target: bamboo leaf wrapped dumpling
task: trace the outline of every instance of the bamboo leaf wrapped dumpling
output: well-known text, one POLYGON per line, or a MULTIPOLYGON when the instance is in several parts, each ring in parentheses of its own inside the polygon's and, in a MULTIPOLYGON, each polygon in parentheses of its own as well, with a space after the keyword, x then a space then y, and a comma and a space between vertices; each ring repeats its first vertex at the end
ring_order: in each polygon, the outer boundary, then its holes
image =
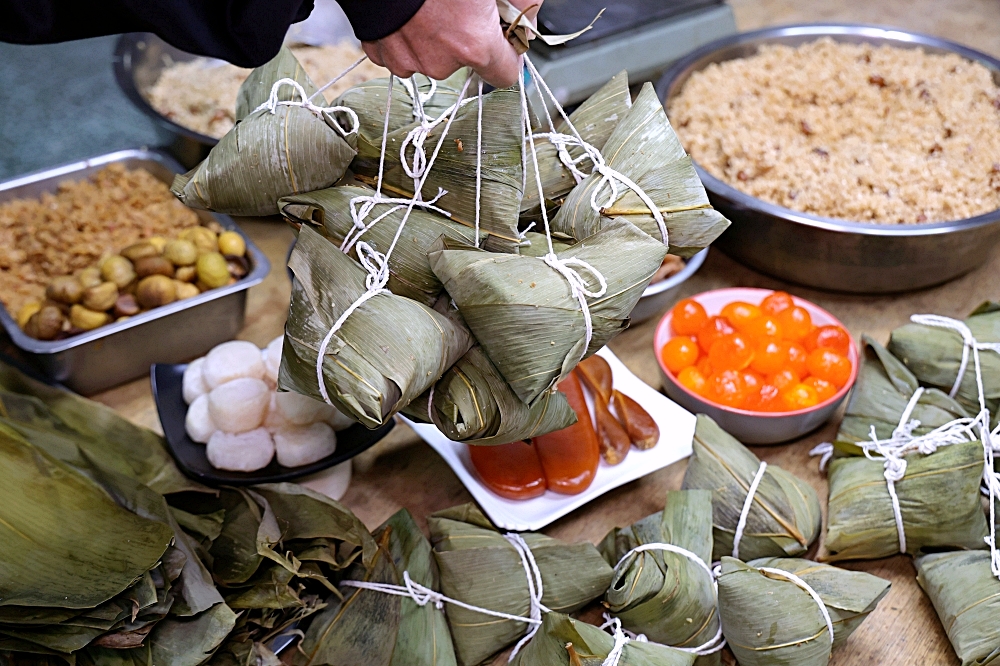
POLYGON ((1000 663, 1000 624, 997 619, 1000 608, 1000 583, 991 571, 991 554, 986 551, 958 551, 931 554, 916 559, 917 581, 930 599, 955 651, 963 666, 984 666, 1000 663))
MULTIPOLYGON (((373 207, 365 222, 374 226, 358 236, 351 212, 351 199, 373 196, 375 192, 369 188, 353 186, 338 186, 313 192, 283 198, 278 202, 282 213, 288 219, 317 226, 317 230, 339 247, 347 235, 364 241, 380 252, 386 252, 391 245, 407 208, 394 204, 379 204, 373 207), (387 216, 375 223, 382 214, 387 216)), ((428 252, 441 236, 466 245, 477 245, 475 230, 440 215, 415 206, 408 216, 402 237, 389 258, 389 280, 387 287, 396 295, 411 298, 427 305, 433 305, 443 287, 431 269, 427 257, 428 252)), ((349 255, 357 260, 357 248, 353 243, 349 255)), ((486 238, 481 232, 479 239, 486 238)))
MULTIPOLYGON (((708 490, 668 491, 664 510, 645 518, 626 528, 618 528, 608 533, 599 547, 606 560, 615 568, 615 576, 605 596, 605 604, 612 615, 621 621, 623 627, 637 634, 642 633, 652 642, 689 649, 699 647, 714 641, 720 626, 713 578, 706 569, 712 561, 712 493, 708 490), (704 567, 684 555, 664 550, 650 550, 629 554, 635 547, 658 543, 675 545, 689 551, 702 560, 704 567)), ((720 663, 719 652, 699 658, 696 663, 703 666, 720 663)))
POLYGON ((259 98, 260 89, 270 83, 271 106, 250 112, 212 148, 207 158, 188 173, 175 176, 171 190, 188 207, 235 215, 270 215, 278 213, 278 199, 284 196, 321 189, 333 185, 344 175, 355 154, 356 133, 349 122, 344 129, 330 112, 322 109, 326 100, 319 100, 318 105, 310 105, 305 98, 309 93, 297 82, 278 83, 279 79, 269 80, 279 74, 279 68, 268 63, 251 76, 241 89, 241 96, 247 104, 259 98), (291 97, 294 92, 294 100, 281 101, 282 95, 291 97))
MULTIPOLYGON (((889 439, 896 428, 913 395, 919 388, 918 380, 903 363, 869 336, 863 337, 864 360, 837 436, 842 449, 857 453, 861 451, 849 445, 871 440, 872 426, 878 439, 889 439)), ((956 419, 968 417, 966 410, 944 392, 933 388, 922 391, 909 417, 919 424, 911 431, 914 436, 923 435, 956 419)))
MULTIPOLYGON (((474 250, 444 250, 430 253, 431 267, 441 280, 477 340, 518 397, 530 405, 571 371, 579 361, 593 354, 627 326, 629 314, 662 261, 666 249, 626 220, 619 220, 557 255, 560 260, 584 261, 602 274, 608 286, 604 296, 587 298, 592 326, 592 337, 587 345, 584 313, 566 277, 543 260, 535 257, 487 253, 474 250)), ((571 263, 594 293, 599 289, 595 276, 571 263)))
MULTIPOLYGON (((382 592, 343 586, 344 599, 338 604, 335 599, 310 624, 295 662, 297 666, 360 664, 368 666, 455 666, 456 660, 444 612, 431 603, 420 606, 408 597, 389 595, 382 592)), ((414 583, 433 590, 439 589, 437 570, 430 545, 407 510, 403 509, 392 516, 372 535, 380 545, 371 566, 355 565, 348 574, 348 579, 395 585, 404 585, 404 571, 414 583)))
MULTIPOLYGON (((530 642, 516 656, 513 666, 601 666, 613 650, 615 643, 614 637, 594 626, 560 613, 549 613, 544 616, 542 626, 530 642)), ((695 655, 666 646, 642 641, 629 641, 624 647, 616 664, 620 666, 691 666, 695 661, 695 655)))
MULTIPOLYGON (((775 465, 767 465, 754 495, 739 546, 739 557, 746 560, 771 556, 792 556, 804 553, 818 536, 821 524, 820 504, 815 490, 806 482, 775 465)), ((712 489, 714 559, 733 554, 737 526, 750 488, 762 464, 752 452, 723 430, 708 416, 698 415, 691 459, 682 484, 683 489, 712 489)))
MULTIPOLYGON (((440 572, 441 590, 446 596, 477 607, 528 618, 531 604, 525 565, 517 550, 474 505, 467 504, 433 514, 428 520, 435 557, 440 572)), ((529 548, 541 575, 542 587, 541 604, 555 612, 571 613, 601 595, 610 583, 612 570, 591 543, 568 544, 538 533, 519 534, 529 548)), ((530 629, 529 624, 492 617, 451 604, 445 607, 459 665, 468 666, 478 664, 524 637, 530 629)))
POLYGON ((745 563, 730 557, 723 557, 721 573, 718 580, 719 600, 723 631, 728 644, 741 666, 765 666, 773 664, 793 664, 797 666, 824 666, 829 663, 832 649, 842 644, 888 592, 889 582, 866 573, 845 570, 800 559, 768 558, 745 563), (827 618, 811 594, 784 575, 789 573, 800 579, 818 595, 832 624, 827 625, 827 618), (783 574, 761 569, 779 570, 783 574))
MULTIPOLYGON (((646 83, 628 113, 608 139, 601 152, 607 165, 635 182, 659 209, 667 228, 670 254, 689 258, 713 242, 729 225, 729 221, 712 208, 690 157, 686 154, 668 120, 662 105, 651 84, 646 83)), ((595 172, 572 190, 552 223, 552 229, 578 239, 590 236, 606 226, 614 217, 624 217, 655 239, 664 242, 660 228, 649 208, 635 192, 621 183, 618 187, 618 198, 608 206, 607 201, 611 190, 601 174, 595 172), (591 197, 596 193, 597 200, 604 206, 599 213, 591 207, 591 197)))
POLYGON ((429 393, 417 398, 404 412, 420 421, 434 423, 449 439, 479 445, 497 445, 527 439, 568 427, 578 420, 562 392, 546 392, 531 408, 518 398, 481 347, 476 344, 445 373, 435 385, 432 401, 429 393))
MULTIPOLYGON (((945 548, 977 549, 984 547, 983 539, 987 534, 987 524, 980 504, 979 487, 983 473, 984 457, 982 443, 977 440, 943 446, 929 456, 914 452, 905 456, 906 466, 902 479, 894 482, 904 530, 907 553, 914 555, 945 548)), ((863 457, 833 459, 829 469, 828 529, 824 547, 830 552, 826 560, 873 559, 890 556, 900 552, 900 540, 891 496, 888 489, 884 462, 863 457)))
MULTIPOLYGON (((956 381, 961 365, 964 344, 962 336, 956 331, 941 327, 915 323, 911 323, 893 330, 887 349, 903 362, 920 382, 950 392, 956 381)), ((981 344, 1000 343, 1000 304, 988 302, 978 307, 964 322, 975 338, 981 344)), ((979 353, 982 370, 984 396, 993 413, 998 411, 992 408, 1000 397, 1000 353, 990 350, 984 350, 979 353)), ((975 365, 971 352, 955 398, 968 410, 974 414, 980 411, 975 365)))
MULTIPOLYGON (((238 91, 235 112, 235 121, 240 122, 269 99, 274 83, 282 79, 290 79, 299 83, 307 96, 312 96, 318 89, 288 46, 282 46, 277 55, 265 64, 253 69, 238 91)), ((296 89, 290 85, 277 90, 277 100, 282 101, 294 101, 296 97, 296 89)), ((325 106, 325 97, 314 100, 319 106, 325 106)))
MULTIPOLYGON (((331 340, 323 360, 324 378, 330 400, 337 409, 371 428, 380 426, 427 389, 471 347, 472 339, 466 330, 423 304, 391 293, 381 293, 367 300, 349 316, 331 340)), ((279 376, 279 387, 323 400, 316 375, 316 360, 322 342, 340 316, 366 292, 367 272, 330 242, 308 227, 302 227, 288 266, 295 276, 279 376)))

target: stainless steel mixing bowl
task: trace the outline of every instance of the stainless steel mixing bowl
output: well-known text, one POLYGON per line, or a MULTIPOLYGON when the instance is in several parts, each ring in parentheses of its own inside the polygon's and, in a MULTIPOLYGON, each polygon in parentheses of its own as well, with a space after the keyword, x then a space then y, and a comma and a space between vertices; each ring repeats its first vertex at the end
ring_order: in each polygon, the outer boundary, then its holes
MULTIPOLYGON (((1000 238, 1000 210, 953 222, 906 225, 885 225, 851 222, 801 213, 752 197, 731 187, 696 165, 713 205, 734 223, 714 244, 738 261, 758 270, 789 281, 816 288, 855 293, 881 293, 907 291, 937 285, 964 274, 983 263, 1000 238)), ((838 42, 884 44, 905 48, 920 48, 929 53, 953 53, 986 66, 1000 85, 1000 60, 943 39, 895 29, 862 25, 800 25, 770 28, 720 39, 699 49, 675 64, 658 83, 657 90, 667 108, 691 75, 709 65, 755 54, 761 44, 799 45, 827 35, 838 42)))

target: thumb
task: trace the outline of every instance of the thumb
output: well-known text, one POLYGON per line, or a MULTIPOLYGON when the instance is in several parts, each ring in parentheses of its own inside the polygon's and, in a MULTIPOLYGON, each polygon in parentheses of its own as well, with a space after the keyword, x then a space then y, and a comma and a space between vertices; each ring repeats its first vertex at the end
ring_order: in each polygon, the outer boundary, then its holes
POLYGON ((517 82, 521 66, 520 57, 514 48, 506 39, 498 23, 495 29, 490 30, 484 35, 483 50, 481 64, 472 64, 475 71, 488 83, 497 88, 506 88, 517 82))

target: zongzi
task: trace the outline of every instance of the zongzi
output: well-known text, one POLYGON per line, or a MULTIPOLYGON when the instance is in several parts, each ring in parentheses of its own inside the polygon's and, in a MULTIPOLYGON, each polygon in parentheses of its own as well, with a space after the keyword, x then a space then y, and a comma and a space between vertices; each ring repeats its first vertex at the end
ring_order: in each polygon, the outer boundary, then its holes
POLYGON ((1000 662, 1000 624, 996 621, 1000 608, 1000 581, 992 574, 990 553, 985 551, 959 551, 926 555, 915 560, 918 582, 930 599, 958 657, 964 666, 986 666, 1000 662))
MULTIPOLYGON (((282 46, 277 55, 269 61, 253 70, 241 86, 237 94, 235 113, 235 122, 240 122, 269 100, 275 82, 284 79, 291 79, 300 85, 307 96, 312 96, 318 89, 292 51, 286 46, 282 46)), ((282 86, 275 91, 278 101, 295 101, 296 89, 292 86, 282 86)), ((323 103, 325 99, 320 98, 318 102, 323 103)))
POLYGON ((665 248, 625 220, 619 220, 557 255, 560 269, 540 258, 515 255, 503 255, 471 250, 443 250, 430 253, 431 268, 440 279, 478 341, 519 398, 530 405, 565 377, 581 359, 593 354, 627 326, 629 314, 665 255, 665 248), (586 296, 592 330, 590 340, 586 339, 586 320, 577 294, 563 271, 575 270, 588 293, 601 295, 586 296), (602 294, 595 274, 583 266, 589 266, 602 275, 607 287, 602 294))
POLYGON ((775 465, 767 465, 761 474, 761 462, 752 452, 723 430, 708 416, 698 415, 691 459, 682 484, 683 489, 712 489, 714 549, 713 559, 732 554, 738 526, 742 515, 746 516, 738 551, 739 557, 746 560, 771 556, 792 556, 804 553, 819 535, 821 520, 819 500, 814 489, 807 483, 775 465), (747 512, 743 512, 751 486, 759 475, 759 482, 747 512))
MULTIPOLYGON (((720 626, 713 577, 708 569, 712 559, 712 493, 708 490, 668 491, 664 510, 645 518, 626 528, 618 528, 608 533, 598 548, 615 570, 615 576, 605 596, 605 603, 612 615, 618 618, 625 629, 642 634, 655 643, 690 649, 715 646, 720 626), (701 560, 701 565, 689 556, 653 547, 649 550, 634 552, 635 548, 651 544, 668 544, 682 548, 701 560)), ((698 658, 697 665, 704 666, 720 663, 719 652, 698 658)))
MULTIPOLYGON (((379 426, 431 386, 471 347, 472 339, 466 330, 441 314, 411 299, 384 292, 368 299, 350 314, 330 341, 323 359, 323 378, 330 401, 339 410, 371 428, 379 426)), ((317 379, 317 358, 322 342, 336 322, 366 291, 367 272, 330 242, 308 227, 302 227, 288 266, 295 276, 279 376, 279 387, 323 400, 317 379)))
MULTIPOLYGON (((365 221, 370 227, 360 234, 352 217, 352 208, 357 209, 361 204, 351 203, 354 198, 374 196, 375 192, 368 188, 352 186, 338 186, 309 193, 282 198, 278 203, 282 213, 288 219, 316 225, 319 232, 341 248, 346 236, 350 235, 349 255, 357 260, 357 248, 355 241, 362 240, 379 252, 386 253, 399 232, 399 227, 406 212, 406 206, 397 204, 379 204, 373 207, 365 221)), ((465 245, 480 245, 486 234, 480 234, 478 243, 473 229, 450 220, 445 216, 416 207, 409 212, 402 236, 388 259, 389 279, 387 286, 393 294, 410 298, 431 306, 444 288, 431 270, 427 256, 428 252, 441 236, 465 245)))
POLYGON ((832 561, 851 559, 874 559, 893 555, 901 551, 901 542, 905 540, 905 552, 915 556, 931 549, 955 548, 970 549, 983 548, 987 525, 980 503, 979 486, 983 474, 984 458, 982 442, 973 440, 941 447, 936 452, 926 455, 916 452, 903 456, 905 466, 901 479, 893 481, 903 532, 902 539, 897 527, 896 511, 887 480, 885 463, 880 459, 861 457, 836 458, 831 462, 829 472, 828 530, 824 545, 830 554, 825 559, 832 561))
MULTIPOLYGON (((614 637, 594 626, 560 613, 550 613, 544 616, 542 625, 531 641, 516 656, 513 666, 603 666, 616 644, 614 637)), ((693 666, 695 655, 669 647, 643 641, 629 641, 623 646, 615 666, 693 666)))
POLYGON ((686 154, 668 120, 661 103, 651 84, 647 83, 624 118, 620 121, 601 151, 606 165, 633 181, 657 207, 666 227, 666 238, 649 207, 635 191, 620 183, 615 191, 603 173, 595 172, 571 191, 552 223, 552 229, 578 239, 590 236, 608 225, 613 218, 624 217, 655 239, 669 246, 670 253, 682 257, 692 256, 715 240, 730 223, 712 208, 690 157, 686 154), (602 202, 600 210, 593 210, 592 201, 602 202), (609 197, 617 191, 617 199, 609 197))
MULTIPOLYGON (((532 607, 531 587, 540 591, 540 603, 551 611, 563 613, 573 612, 602 594, 611 582, 612 570, 591 543, 569 544, 537 533, 521 533, 518 538, 502 535, 474 505, 467 504, 433 514, 428 520, 435 557, 441 576, 441 590, 446 596, 480 608, 528 618, 532 607), (525 561, 529 554, 537 566, 541 578, 530 583, 525 573, 533 569, 525 561), (522 555, 515 543, 525 543, 530 552, 522 555)), ((531 624, 497 618, 447 603, 446 612, 459 665, 474 666, 527 635, 531 628, 531 624)))
POLYGON ((760 666, 776 664, 793 664, 797 666, 824 666, 829 663, 832 649, 846 640, 889 591, 889 582, 865 573, 845 570, 800 559, 774 558, 759 559, 747 564, 730 557, 723 557, 718 589, 723 631, 729 646, 742 666, 760 666))

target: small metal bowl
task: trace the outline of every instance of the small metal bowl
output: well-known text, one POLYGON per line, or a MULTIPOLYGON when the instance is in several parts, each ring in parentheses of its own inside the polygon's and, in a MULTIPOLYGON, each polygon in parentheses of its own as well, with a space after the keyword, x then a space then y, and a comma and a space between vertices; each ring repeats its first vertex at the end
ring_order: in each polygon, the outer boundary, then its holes
POLYGON ((695 255, 688 261, 684 269, 669 278, 649 285, 645 290, 630 315, 632 324, 637 324, 645 321, 660 313, 673 304, 681 284, 697 272, 704 262, 708 254, 708 247, 695 255))
MULTIPOLYGON (((981 265, 1000 238, 1000 210, 967 219, 934 224, 890 225, 852 222, 800 213, 757 199, 730 186, 695 165, 713 206, 734 222, 715 244, 735 259, 755 269, 783 279, 816 288, 855 293, 890 293, 929 287, 955 278, 981 265)), ((676 63, 659 81, 656 88, 667 109, 692 74, 712 64, 754 55, 761 44, 799 45, 826 36, 839 42, 887 45, 903 48, 920 48, 929 53, 954 53, 987 67, 1000 85, 1000 60, 940 38, 900 30, 864 25, 797 25, 771 28, 725 37, 697 50, 676 63)))
MULTIPOLYGON (((722 406, 706 400, 679 384, 662 361, 661 350, 673 334, 671 328, 671 311, 663 316, 654 334, 654 349, 666 394, 676 402, 692 412, 706 414, 715 420, 722 428, 745 444, 776 444, 799 438, 821 426, 833 415, 845 400, 858 375, 860 361, 857 346, 852 339, 849 354, 853 369, 849 380, 834 396, 816 406, 801 410, 785 412, 758 412, 722 406)), ((725 288, 701 293, 691 297, 702 305, 710 316, 718 314, 727 303, 741 301, 758 304, 771 290, 747 288, 725 288)), ((808 301, 792 296, 796 305, 808 310, 815 324, 844 326, 828 312, 808 301)))

